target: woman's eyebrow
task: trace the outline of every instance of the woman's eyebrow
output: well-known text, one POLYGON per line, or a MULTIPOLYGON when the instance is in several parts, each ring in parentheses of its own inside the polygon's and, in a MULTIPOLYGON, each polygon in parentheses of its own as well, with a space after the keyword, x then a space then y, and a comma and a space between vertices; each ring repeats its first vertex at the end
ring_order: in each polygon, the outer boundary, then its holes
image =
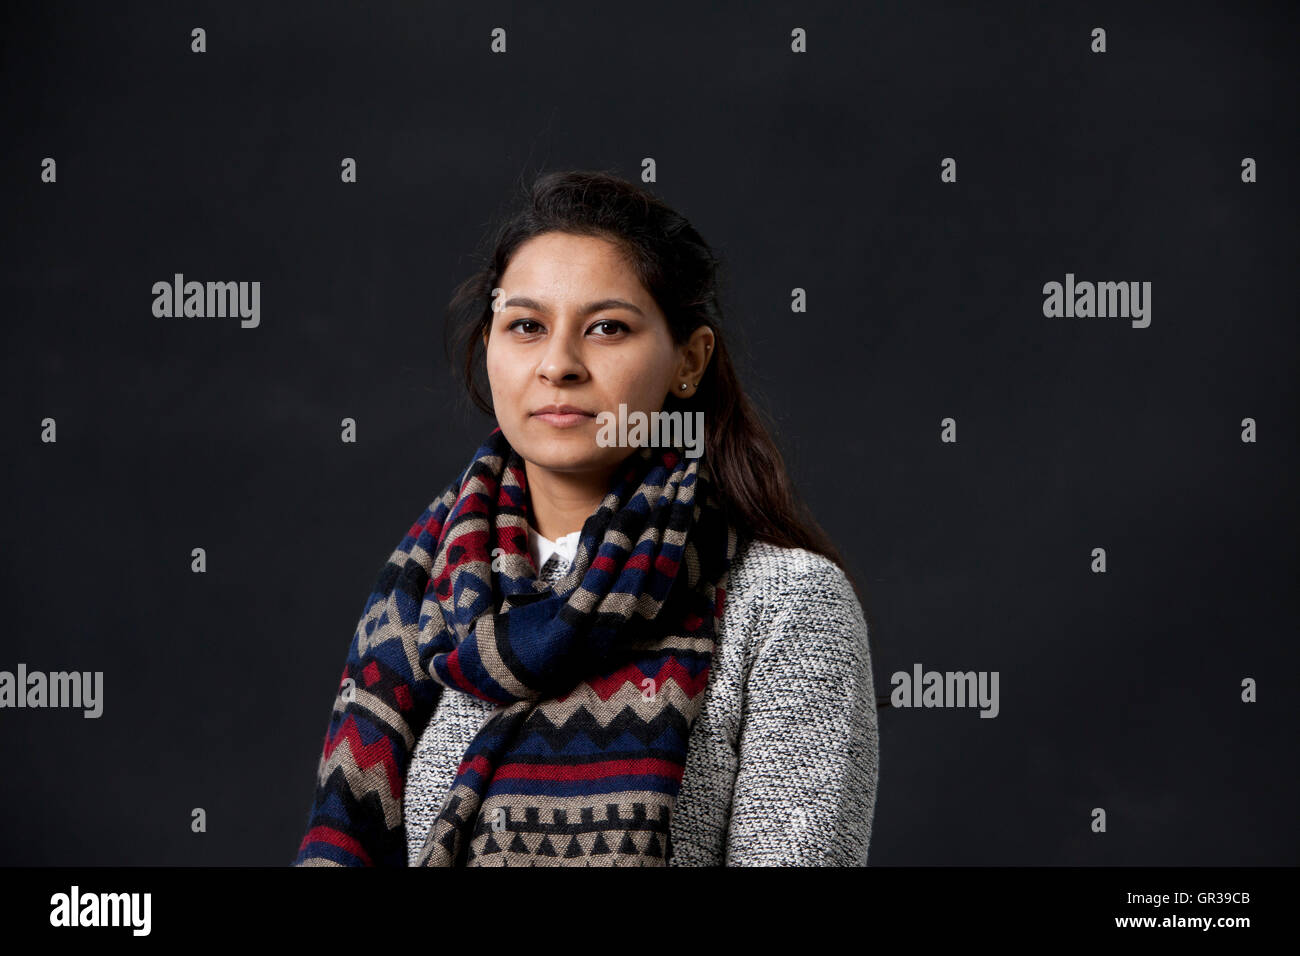
MULTIPOLYGON (((643 317, 644 311, 629 301, 618 298, 607 298, 586 304, 579 309, 579 314, 585 316, 603 310, 618 308, 624 308, 630 310, 643 317)), ((507 299, 502 308, 516 306, 546 313, 550 311, 548 307, 529 297, 523 296, 515 296, 507 299)))

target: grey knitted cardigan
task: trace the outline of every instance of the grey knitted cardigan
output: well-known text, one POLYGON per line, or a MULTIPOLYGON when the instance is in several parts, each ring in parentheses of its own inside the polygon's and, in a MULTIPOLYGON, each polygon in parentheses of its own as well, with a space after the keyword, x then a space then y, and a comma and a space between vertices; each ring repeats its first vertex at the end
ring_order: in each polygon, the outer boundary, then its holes
MULTIPOLYGON (((874 687, 864 616, 850 584, 835 563, 811 552, 754 541, 734 560, 704 701, 689 738, 684 774, 671 822, 672 866, 866 866, 878 775, 878 736, 874 687)), ((413 865, 466 749, 495 705, 456 691, 444 691, 419 740, 408 769, 403 799, 409 865, 413 865)), ((542 578, 553 579, 568 570, 558 554, 542 570, 542 578)))

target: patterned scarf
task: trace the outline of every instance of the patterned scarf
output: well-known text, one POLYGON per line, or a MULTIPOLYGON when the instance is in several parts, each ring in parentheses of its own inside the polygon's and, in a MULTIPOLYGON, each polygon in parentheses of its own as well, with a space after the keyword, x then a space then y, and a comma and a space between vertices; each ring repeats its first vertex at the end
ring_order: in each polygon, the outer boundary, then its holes
POLYGON ((466 472, 423 512, 386 563, 355 631, 318 766, 315 799, 294 866, 407 865, 402 793, 410 758, 444 688, 499 703, 469 745, 420 853, 417 866, 664 866, 671 853, 670 822, 684 770, 688 738, 703 701, 737 535, 721 514, 703 458, 686 458, 680 450, 643 448, 629 455, 599 508, 585 523, 570 571, 551 586, 539 582, 529 548, 524 463, 497 428, 481 448, 466 472))

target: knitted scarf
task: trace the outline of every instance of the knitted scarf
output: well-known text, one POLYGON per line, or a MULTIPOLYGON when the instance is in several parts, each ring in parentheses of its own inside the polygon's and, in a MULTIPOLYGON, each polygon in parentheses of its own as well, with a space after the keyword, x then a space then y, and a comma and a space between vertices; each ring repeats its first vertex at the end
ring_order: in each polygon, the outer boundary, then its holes
POLYGON ((528 512, 524 463, 496 428, 465 471, 416 521, 383 567, 353 636, 318 767, 314 802, 294 866, 406 866, 402 794, 410 758, 441 694, 448 689, 498 704, 468 747, 417 859, 422 866, 604 865, 664 866, 671 854, 670 823, 684 769, 688 738, 703 700, 737 534, 721 515, 704 458, 687 458, 680 450, 642 448, 626 458, 601 505, 584 525, 569 573, 550 587, 540 583, 528 546, 528 512))

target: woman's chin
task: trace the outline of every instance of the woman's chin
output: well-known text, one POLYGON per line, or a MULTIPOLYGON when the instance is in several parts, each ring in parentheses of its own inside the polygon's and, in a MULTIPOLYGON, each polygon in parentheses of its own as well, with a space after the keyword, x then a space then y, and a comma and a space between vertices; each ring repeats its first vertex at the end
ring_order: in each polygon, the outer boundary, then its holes
POLYGON ((550 471, 569 473, 587 473, 609 471, 621 461, 627 452, 619 449, 604 449, 595 447, 593 443, 588 442, 584 446, 567 449, 552 446, 541 449, 516 449, 524 459, 534 466, 550 471))

